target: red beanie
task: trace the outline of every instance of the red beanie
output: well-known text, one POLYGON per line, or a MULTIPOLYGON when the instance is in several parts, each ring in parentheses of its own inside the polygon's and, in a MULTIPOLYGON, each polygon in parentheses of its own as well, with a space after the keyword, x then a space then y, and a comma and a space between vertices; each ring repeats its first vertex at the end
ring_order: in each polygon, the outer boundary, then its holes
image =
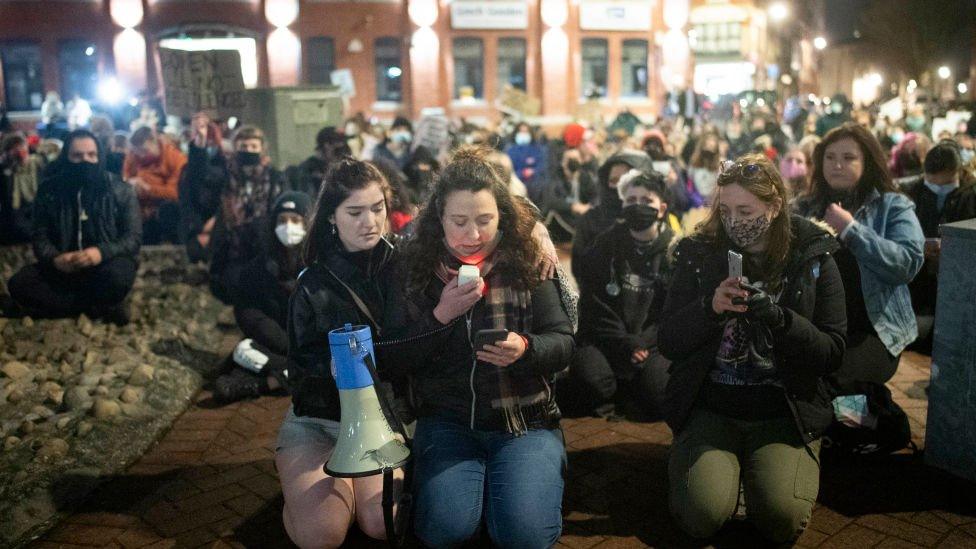
POLYGON ((563 136, 563 140, 566 146, 570 148, 576 148, 582 143, 585 129, 582 125, 574 123, 569 125, 564 129, 563 136))

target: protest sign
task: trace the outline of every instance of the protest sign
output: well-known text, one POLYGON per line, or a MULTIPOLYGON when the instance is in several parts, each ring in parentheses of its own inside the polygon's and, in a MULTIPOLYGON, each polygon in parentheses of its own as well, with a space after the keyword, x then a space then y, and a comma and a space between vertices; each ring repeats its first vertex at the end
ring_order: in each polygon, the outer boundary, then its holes
POLYGON ((189 118, 198 112, 203 111, 220 118, 238 115, 245 104, 245 89, 242 75, 240 53, 234 50, 186 51, 160 48, 160 57, 165 93, 167 113, 184 118, 189 118))

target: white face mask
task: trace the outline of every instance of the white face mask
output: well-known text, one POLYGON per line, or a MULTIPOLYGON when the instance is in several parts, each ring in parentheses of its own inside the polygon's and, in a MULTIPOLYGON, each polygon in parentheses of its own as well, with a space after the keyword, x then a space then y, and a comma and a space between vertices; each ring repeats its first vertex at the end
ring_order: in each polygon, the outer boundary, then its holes
POLYGON ((302 224, 288 223, 278 224, 275 230, 275 233, 280 242, 287 247, 292 247, 301 243, 306 235, 306 230, 302 224))

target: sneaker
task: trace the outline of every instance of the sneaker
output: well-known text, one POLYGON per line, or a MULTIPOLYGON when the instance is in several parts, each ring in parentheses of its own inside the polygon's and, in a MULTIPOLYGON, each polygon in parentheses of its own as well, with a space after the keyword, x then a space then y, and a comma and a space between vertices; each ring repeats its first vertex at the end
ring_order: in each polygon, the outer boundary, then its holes
POLYGON ((265 376, 252 373, 241 368, 235 368, 228 374, 219 376, 215 383, 214 397, 220 402, 229 403, 249 398, 255 398, 269 391, 265 376))
POLYGON ((268 362, 269 358, 255 342, 249 338, 241 341, 236 347, 233 353, 233 359, 236 364, 251 372, 260 373, 268 362))

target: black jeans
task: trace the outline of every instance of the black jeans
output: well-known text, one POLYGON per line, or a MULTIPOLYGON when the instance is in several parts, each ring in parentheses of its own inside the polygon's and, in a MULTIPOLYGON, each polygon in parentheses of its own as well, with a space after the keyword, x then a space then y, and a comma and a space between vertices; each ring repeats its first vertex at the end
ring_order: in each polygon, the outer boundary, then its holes
POLYGON ((62 318, 74 316, 84 313, 101 316, 105 309, 121 303, 132 288, 136 275, 138 264, 133 257, 121 256, 106 260, 96 266, 72 273, 61 272, 51 265, 35 264, 24 267, 7 282, 10 295, 26 314, 38 318, 62 318))
POLYGON ((180 243, 178 235, 178 228, 180 216, 179 204, 175 202, 162 202, 155 213, 151 217, 147 218, 143 221, 143 244, 150 245, 155 245, 165 243, 172 243, 176 244, 180 243))
POLYGON ((578 348, 570 365, 570 375, 567 381, 575 386, 569 394, 577 394, 582 402, 576 403, 598 411, 611 409, 619 389, 627 388, 628 395, 649 412, 656 414, 662 410, 665 388, 669 375, 667 371, 670 363, 660 355, 656 348, 651 349, 650 355, 642 364, 633 365, 627 353, 613 352, 608 349, 601 349, 594 345, 584 345, 578 348), (624 382, 618 384, 618 379, 624 382))
POLYGON ((901 356, 892 356, 876 334, 862 332, 856 332, 848 335, 848 342, 841 366, 832 376, 832 382, 838 395, 858 394, 858 384, 864 382, 882 385, 891 379, 896 371, 901 356))

